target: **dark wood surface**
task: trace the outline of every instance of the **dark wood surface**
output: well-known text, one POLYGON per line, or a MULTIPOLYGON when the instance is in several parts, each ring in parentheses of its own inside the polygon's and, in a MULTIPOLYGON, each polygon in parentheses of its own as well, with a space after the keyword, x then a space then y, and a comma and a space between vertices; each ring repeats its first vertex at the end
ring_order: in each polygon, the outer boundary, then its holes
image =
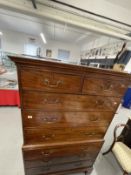
POLYGON ((121 97, 125 91, 129 83, 128 80, 125 80, 120 78, 120 79, 116 77, 110 77, 105 75, 105 76, 100 77, 96 77, 91 75, 91 76, 86 77, 84 81, 83 89, 83 93, 102 95, 106 96, 110 96, 121 97))
MULTIPOLYGON (((86 156, 86 154, 91 156, 93 154, 99 153, 98 152, 102 145, 103 141, 104 140, 95 141, 95 140, 92 142, 85 141, 87 142, 82 144, 83 143, 75 144, 75 142, 71 145, 59 145, 58 147, 52 146, 51 147, 47 146, 40 148, 37 147, 32 149, 30 147, 30 150, 25 147, 23 149, 25 160, 30 160, 45 159, 43 158, 47 159, 59 157, 65 157, 77 155, 80 156, 86 156)), ((90 158, 91 160, 91 157, 90 158)))
POLYGON ((68 141, 86 140, 98 139, 102 139, 104 136, 105 132, 107 128, 108 127, 97 127, 94 131, 94 126, 89 126, 91 127, 85 127, 77 128, 73 129, 68 127, 69 128, 54 128, 56 129, 48 128, 40 129, 36 128, 30 129, 26 129, 24 130, 25 140, 25 144, 35 144, 44 142, 46 143, 68 141))
POLYGON ((57 112, 46 111, 42 109, 43 110, 24 110, 26 109, 22 110, 24 128, 40 127, 47 128, 75 128, 79 127, 98 126, 108 126, 114 112, 110 111, 100 111, 94 112, 96 111, 77 112, 76 111, 72 112, 68 112, 64 111, 60 112, 57 111, 57 112))
POLYGON ((120 102, 120 98, 113 97, 109 97, 103 98, 103 96, 82 95, 63 94, 46 93, 42 92, 34 91, 23 91, 22 96, 23 102, 22 100, 22 105, 24 109, 38 109, 48 111, 94 111, 94 109, 98 111, 116 111, 117 108, 120 102), (35 102, 39 100, 39 104, 35 102))
POLYGON ((59 62, 54 62, 45 60, 33 59, 20 56, 9 56, 17 64, 21 104, 21 109, 23 125, 23 134, 24 138, 23 153, 25 168, 25 175, 57 175, 83 171, 91 170, 94 162, 100 150, 103 143, 103 139, 107 129, 125 92, 130 82, 131 78, 129 74, 105 70, 76 65, 66 64, 59 62))
POLYGON ((43 167, 45 166, 34 168, 28 168, 26 169, 27 173, 27 174, 31 175, 35 175, 40 174, 45 175, 43 174, 47 175, 49 173, 54 172, 58 173, 57 172, 67 171, 65 170, 70 170, 78 168, 86 168, 90 167, 88 168, 92 167, 93 163, 92 165, 92 162, 86 161, 77 161, 79 162, 74 162, 61 164, 59 165, 60 164, 56 165, 48 166, 43 167))
POLYGON ((23 88, 26 89, 30 89, 46 91, 51 92, 68 93, 79 93, 81 88, 82 77, 77 75, 72 75, 61 73, 55 73, 49 70, 48 71, 38 70, 28 69, 23 70, 22 68, 21 73, 21 83, 23 88))

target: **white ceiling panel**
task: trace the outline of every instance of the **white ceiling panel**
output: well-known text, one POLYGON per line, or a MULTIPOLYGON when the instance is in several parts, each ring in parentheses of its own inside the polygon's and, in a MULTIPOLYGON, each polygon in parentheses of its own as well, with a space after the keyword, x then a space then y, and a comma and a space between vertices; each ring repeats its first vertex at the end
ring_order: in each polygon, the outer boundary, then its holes
POLYGON ((105 0, 107 1, 118 6, 120 6, 128 10, 131 10, 131 0, 105 0))

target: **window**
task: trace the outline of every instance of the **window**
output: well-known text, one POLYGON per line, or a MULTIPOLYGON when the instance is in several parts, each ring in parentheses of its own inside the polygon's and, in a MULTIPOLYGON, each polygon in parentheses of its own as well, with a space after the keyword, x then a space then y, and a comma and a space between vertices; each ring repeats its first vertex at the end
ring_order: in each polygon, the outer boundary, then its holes
POLYGON ((24 51, 26 55, 36 56, 37 54, 37 48, 39 47, 33 44, 26 44, 25 47, 25 51, 24 51))
POLYGON ((27 44, 25 44, 24 50, 24 54, 32 56, 36 56, 37 55, 37 51, 38 45, 36 42, 36 39, 34 38, 28 38, 27 44))
POLYGON ((70 56, 70 51, 61 49, 58 49, 58 59, 64 60, 68 60, 70 56))

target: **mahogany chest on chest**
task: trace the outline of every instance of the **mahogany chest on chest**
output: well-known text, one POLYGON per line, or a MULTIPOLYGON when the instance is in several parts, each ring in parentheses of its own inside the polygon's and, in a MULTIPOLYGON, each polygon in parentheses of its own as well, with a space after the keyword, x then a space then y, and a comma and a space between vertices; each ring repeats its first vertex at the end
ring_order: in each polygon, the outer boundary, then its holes
POLYGON ((82 66, 66 64, 58 62, 53 62, 44 60, 34 59, 18 56, 9 56, 17 65, 21 104, 21 109, 23 128, 24 144, 22 149, 25 169, 25 175, 48 175, 67 174, 75 172, 90 172, 93 164, 102 146, 104 140, 103 139, 107 129, 112 119, 124 93, 129 85, 130 79, 129 75, 125 73, 121 73, 82 66))

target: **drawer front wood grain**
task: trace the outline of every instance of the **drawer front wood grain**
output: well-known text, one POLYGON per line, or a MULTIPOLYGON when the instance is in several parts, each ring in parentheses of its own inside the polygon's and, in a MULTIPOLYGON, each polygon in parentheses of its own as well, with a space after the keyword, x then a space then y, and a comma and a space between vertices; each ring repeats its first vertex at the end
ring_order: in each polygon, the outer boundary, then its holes
POLYGON ((25 161, 25 168, 43 167, 55 165, 59 165, 64 163, 68 163, 82 161, 84 160, 88 162, 87 165, 92 164, 93 164, 93 163, 95 160, 97 156, 98 152, 95 152, 91 154, 78 154, 71 156, 64 156, 60 158, 55 158, 49 159, 51 158, 46 159, 42 158, 44 159, 30 160, 25 161))
POLYGON ((43 71, 31 69, 27 69, 27 70, 22 69, 21 72, 21 84, 23 89, 30 89, 46 91, 52 92, 73 93, 79 93, 81 88, 82 79, 81 76, 75 75, 66 74, 60 73, 56 73, 49 71, 43 71))
POLYGON ((28 175, 42 175, 40 174, 45 175, 43 174, 47 175, 47 173, 53 173, 53 174, 58 172, 70 170, 78 168, 87 168, 92 166, 92 163, 91 163, 87 161, 78 161, 80 162, 65 163, 66 164, 55 165, 51 167, 52 166, 41 167, 29 169, 26 169, 28 175))
POLYGON ((59 112, 47 112, 40 110, 41 111, 33 110, 23 110, 22 114, 23 116, 23 122, 24 128, 36 127, 51 128, 66 128, 70 127, 77 128, 75 127, 93 126, 108 126, 112 119, 113 114, 114 113, 109 111, 107 112, 100 111, 96 112, 59 112))
POLYGON ((87 155, 87 156, 91 155, 95 153, 98 153, 103 143, 103 140, 102 140, 98 142, 90 142, 82 144, 76 145, 78 144, 70 145, 66 145, 56 148, 57 147, 47 148, 31 149, 33 148, 29 149, 23 148, 23 152, 24 158, 26 161, 29 160, 36 160, 40 159, 49 160, 53 158, 59 158, 67 156, 71 156, 78 155, 78 156, 87 155))
POLYGON ((115 111, 117 108, 119 104, 120 100, 120 98, 116 98, 110 97, 103 98, 102 96, 95 96, 87 95, 89 96, 83 95, 73 95, 65 94, 67 95, 59 94, 42 93, 35 91, 24 91, 23 94, 22 98, 23 104, 23 108, 28 109, 42 109, 46 111, 94 111, 94 109, 97 111, 115 111), (37 102, 39 99, 39 103, 37 102))
POLYGON ((103 138, 107 128, 105 127, 96 127, 98 128, 92 127, 83 128, 85 127, 81 128, 61 128, 51 129, 53 128, 47 129, 37 129, 39 128, 33 129, 25 129, 24 132, 24 143, 27 144, 47 143, 64 142, 75 141, 88 140, 97 139, 101 139, 103 138))
POLYGON ((110 79, 107 77, 100 78, 90 77, 86 77, 84 81, 83 89, 83 93, 86 94, 92 94, 103 95, 110 96, 121 97, 125 92, 129 83, 127 80, 119 79, 117 79, 117 77, 114 79, 110 79))

